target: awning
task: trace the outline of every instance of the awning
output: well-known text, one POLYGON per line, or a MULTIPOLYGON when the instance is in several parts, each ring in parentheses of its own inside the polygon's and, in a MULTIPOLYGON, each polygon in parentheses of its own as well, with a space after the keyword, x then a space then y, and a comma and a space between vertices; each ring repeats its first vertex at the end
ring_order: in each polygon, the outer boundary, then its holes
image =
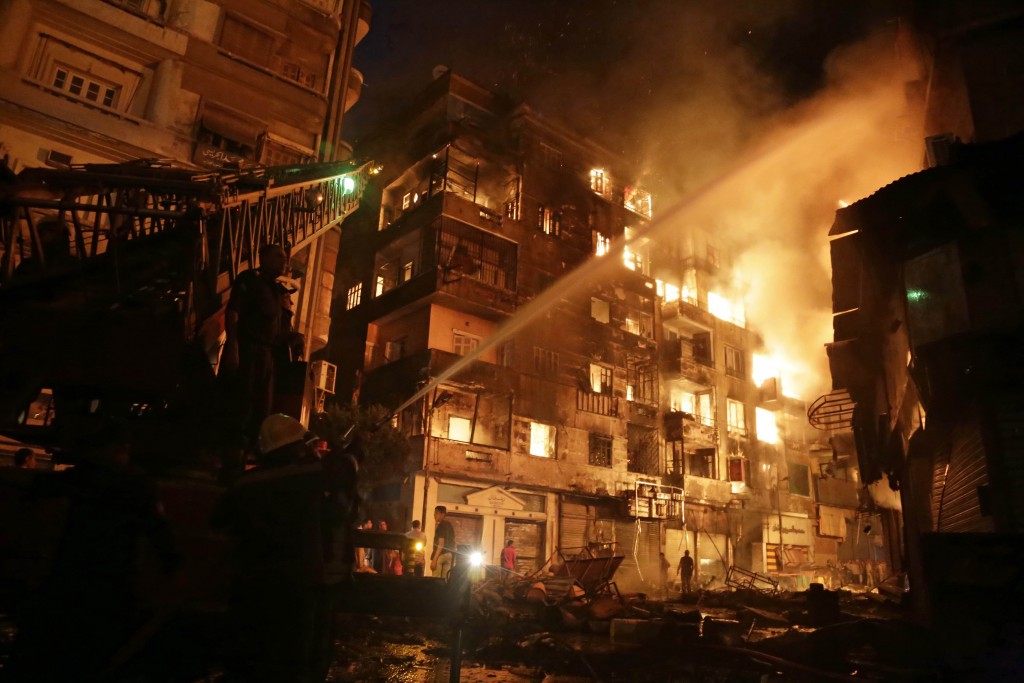
POLYGON ((214 106, 208 104, 203 113, 200 124, 208 131, 238 143, 255 147, 259 136, 263 133, 265 127, 262 122, 250 118, 238 112, 219 106, 214 106))
POLYGON ((837 508, 825 505, 819 505, 819 514, 818 535, 838 538, 845 542, 847 528, 846 519, 852 516, 849 510, 842 508, 837 508))

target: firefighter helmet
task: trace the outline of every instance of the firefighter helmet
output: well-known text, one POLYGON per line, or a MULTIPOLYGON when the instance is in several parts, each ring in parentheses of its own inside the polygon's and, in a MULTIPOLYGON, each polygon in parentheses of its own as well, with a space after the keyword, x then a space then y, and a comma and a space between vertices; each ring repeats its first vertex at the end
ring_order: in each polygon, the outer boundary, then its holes
POLYGON ((266 454, 293 443, 304 441, 308 433, 305 427, 295 418, 282 414, 273 414, 264 419, 259 432, 258 443, 260 453, 266 454))

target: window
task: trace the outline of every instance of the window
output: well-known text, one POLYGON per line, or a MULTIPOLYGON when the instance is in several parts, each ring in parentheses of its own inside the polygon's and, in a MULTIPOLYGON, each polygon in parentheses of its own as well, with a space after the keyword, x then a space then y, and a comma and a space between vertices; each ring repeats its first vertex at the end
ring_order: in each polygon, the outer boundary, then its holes
POLYGON ((560 214, 555 213, 543 205, 539 205, 538 210, 538 218, 537 227, 546 234, 556 236, 560 235, 560 214))
POLYGON ((547 144, 541 143, 540 146, 540 154, 543 165, 549 168, 561 168, 563 164, 563 156, 561 151, 547 144))
POLYGON ((741 458, 729 458, 728 463, 728 481, 733 482, 745 482, 745 460, 741 458))
POLYGON ((382 275, 378 275, 376 278, 375 291, 374 296, 377 297, 381 296, 386 290, 386 278, 382 275))
POLYGON ((632 424, 627 424, 627 471, 655 476, 659 474, 659 446, 657 430, 632 424))
POLYGON ((745 366, 743 352, 740 350, 727 345, 725 347, 725 358, 726 374, 734 377, 741 378, 745 378, 745 366))
POLYGON ((805 464, 791 463, 787 463, 789 484, 789 493, 802 496, 810 496, 809 467, 805 464))
POLYGON ((58 65, 54 69, 51 85, 55 88, 69 93, 75 96, 109 107, 115 107, 121 88, 115 84, 105 82, 93 76, 64 65, 58 65))
POLYGON ((594 247, 594 251, 595 255, 600 256, 607 254, 610 250, 611 246, 610 242, 611 242, 610 238, 597 231, 593 231, 594 247))
POLYGON ((504 216, 512 220, 521 220, 522 179, 517 177, 508 182, 506 189, 506 198, 504 204, 504 216))
POLYGON ((610 189, 610 184, 603 169, 592 169, 590 172, 590 186, 592 191, 599 195, 605 196, 610 189))
POLYGON ((610 306, 609 302, 596 298, 591 298, 591 317, 598 322, 606 324, 610 322, 610 306))
POLYGON ((727 423, 728 431, 742 434, 746 434, 745 421, 745 408, 744 403, 727 398, 727 423))
POLYGON ((670 393, 670 409, 688 414, 700 423, 711 426, 715 424, 711 392, 690 393, 675 387, 670 393))
POLYGON ((699 448, 686 454, 687 468, 687 474, 705 478, 716 478, 716 467, 715 458, 716 452, 714 448, 699 448))
POLYGON ((541 457, 551 458, 555 458, 556 432, 555 426, 536 422, 530 422, 530 455, 541 457))
POLYGON ((515 345, 514 340, 508 340, 499 344, 497 353, 499 365, 503 367, 513 367, 515 364, 515 345))
POLYGON ((404 347, 404 339, 399 339, 397 340, 390 341, 385 344, 385 361, 391 363, 403 357, 404 347))
POLYGON ((480 338, 463 332, 458 330, 453 330, 453 353, 460 356, 464 356, 469 354, 479 347, 480 338))
POLYGON ((675 474, 676 475, 684 474, 685 453, 682 441, 670 441, 666 443, 666 456, 665 471, 667 475, 675 474))
POLYGON ((408 210, 412 203, 412 193, 407 193, 403 195, 402 202, 402 210, 408 210))
POLYGON ((220 47, 227 51, 263 66, 268 66, 274 45, 274 38, 270 35, 257 27, 229 14, 224 20, 219 43, 220 47))
POLYGON ((597 364, 590 364, 589 369, 590 386, 594 393, 607 394, 612 394, 612 368, 597 364))
POLYGON ((448 431, 447 439, 469 443, 471 441, 472 421, 468 418, 457 416, 449 416, 448 431))
POLYGON ((412 279, 414 270, 414 265, 411 261, 404 264, 402 268, 402 283, 407 282, 412 279))
POLYGON ((534 346, 534 369, 538 374, 543 375, 550 379, 557 375, 559 366, 559 355, 557 352, 534 346))
POLYGON ((361 303, 362 283, 358 283, 348 289, 347 294, 346 310, 350 310, 357 306, 361 303))
POLYGON ((627 386, 627 400, 649 405, 657 405, 657 387, 656 366, 652 364, 642 364, 630 362, 626 366, 627 386))
POLYGON ((594 466, 607 467, 611 467, 612 463, 612 447, 613 441, 611 436, 591 433, 589 436, 589 464, 594 466))

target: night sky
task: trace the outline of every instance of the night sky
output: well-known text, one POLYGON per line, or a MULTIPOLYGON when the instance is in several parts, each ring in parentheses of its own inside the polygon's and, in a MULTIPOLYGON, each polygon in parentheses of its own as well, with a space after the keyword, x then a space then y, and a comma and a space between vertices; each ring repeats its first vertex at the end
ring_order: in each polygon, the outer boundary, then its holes
MULTIPOLYGON (((349 114, 347 136, 356 142, 392 109, 426 86, 436 65, 444 65, 518 101, 525 100, 546 115, 566 121, 654 174, 663 164, 655 158, 669 136, 672 155, 703 159, 701 176, 743 146, 762 124, 800 101, 812 96, 826 84, 826 61, 837 46, 853 43, 890 22, 897 13, 896 1, 865 0, 371 0, 374 12, 370 32, 356 50, 355 65, 366 76, 362 99, 349 114), (674 128, 670 136, 657 134, 666 124, 674 128)), ((688 176, 677 183, 684 186, 698 179, 688 176)))

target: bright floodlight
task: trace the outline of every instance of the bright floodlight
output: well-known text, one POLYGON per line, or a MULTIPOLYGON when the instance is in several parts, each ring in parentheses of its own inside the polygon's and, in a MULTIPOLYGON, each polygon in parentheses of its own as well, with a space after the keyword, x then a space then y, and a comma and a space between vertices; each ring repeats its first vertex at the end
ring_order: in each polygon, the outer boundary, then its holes
POLYGON ((469 558, 471 566, 478 567, 482 566, 483 562, 483 556, 481 552, 477 551, 472 553, 471 553, 469 558))
POLYGON ((342 182, 343 192, 345 194, 349 194, 355 190, 355 180, 349 177, 345 177, 342 182))
POLYGON ((418 552, 423 550, 424 546, 424 545, 421 541, 417 541, 415 544, 415 550, 418 552))

